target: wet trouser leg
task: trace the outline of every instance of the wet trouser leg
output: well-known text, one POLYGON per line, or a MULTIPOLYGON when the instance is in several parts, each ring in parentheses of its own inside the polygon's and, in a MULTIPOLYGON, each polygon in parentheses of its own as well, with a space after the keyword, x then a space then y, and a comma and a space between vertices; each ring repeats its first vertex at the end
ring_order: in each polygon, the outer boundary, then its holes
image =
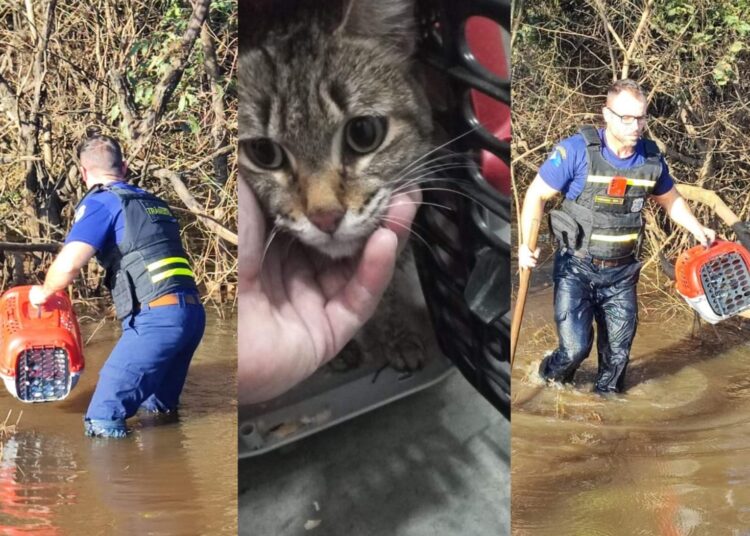
POLYGON ((202 338, 205 328, 205 315, 202 306, 197 306, 200 310, 193 323, 194 330, 184 338, 183 346, 177 350, 176 357, 164 374, 164 379, 158 386, 152 395, 147 398, 141 405, 145 410, 162 413, 175 411, 179 404, 179 398, 184 386, 192 357, 202 338))
POLYGON ((151 309, 147 308, 123 320, 123 333, 101 370, 99 380, 85 418, 98 423, 115 422, 124 424, 125 419, 135 414, 141 404, 155 393, 159 393, 166 398, 158 401, 165 404, 175 404, 166 409, 174 409, 185 379, 186 372, 195 349, 205 326, 205 314, 201 305, 180 303, 151 309), (170 377, 169 373, 174 373, 176 377, 170 377))
POLYGON ((589 354, 593 341, 593 317, 595 309, 594 296, 588 270, 576 258, 558 252, 555 258, 554 280, 555 282, 554 297, 555 319, 558 333, 559 347, 541 362, 539 373, 543 378, 565 382, 570 381, 579 365, 589 354))
POLYGON ((594 388, 598 392, 621 392, 624 388, 624 381, 632 344, 637 329, 637 285, 641 263, 603 270, 600 274, 605 283, 610 278, 612 283, 597 288, 597 345, 599 357, 599 366, 594 388))

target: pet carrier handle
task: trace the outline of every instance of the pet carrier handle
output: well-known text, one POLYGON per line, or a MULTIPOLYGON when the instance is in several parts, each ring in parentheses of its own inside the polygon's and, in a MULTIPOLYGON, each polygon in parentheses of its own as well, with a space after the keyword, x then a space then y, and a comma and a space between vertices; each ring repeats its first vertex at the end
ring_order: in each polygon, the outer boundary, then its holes
MULTIPOLYGON (((530 281, 531 272, 531 268, 520 268, 519 287, 511 327, 511 353, 510 357, 511 371, 513 366, 525 305, 527 295, 530 281)), ((536 246, 540 223, 538 219, 533 219, 532 224, 527 243, 528 248, 532 251, 536 250, 536 246)))

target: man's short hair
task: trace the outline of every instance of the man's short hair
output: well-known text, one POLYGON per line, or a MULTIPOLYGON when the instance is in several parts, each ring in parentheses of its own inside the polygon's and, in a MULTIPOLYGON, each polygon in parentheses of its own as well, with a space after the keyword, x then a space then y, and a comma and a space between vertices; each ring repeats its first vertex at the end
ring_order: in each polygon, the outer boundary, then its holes
POLYGON ((623 79, 614 82, 609 87, 607 91, 607 101, 608 103, 619 94, 623 92, 627 92, 634 96, 646 101, 646 96, 640 85, 632 79, 623 79))
POLYGON ((81 165, 87 169, 96 170, 111 174, 120 174, 124 163, 122 152, 119 142, 113 137, 98 133, 88 135, 78 144, 77 151, 77 156, 81 165))

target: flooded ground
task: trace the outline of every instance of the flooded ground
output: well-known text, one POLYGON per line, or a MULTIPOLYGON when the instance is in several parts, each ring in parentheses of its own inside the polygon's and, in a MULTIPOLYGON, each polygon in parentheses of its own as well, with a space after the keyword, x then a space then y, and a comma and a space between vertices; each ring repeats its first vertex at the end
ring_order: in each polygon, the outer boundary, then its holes
POLYGON ((169 423, 137 418, 127 421, 134 430, 126 440, 90 439, 83 436, 82 419, 97 380, 98 372, 119 334, 119 325, 108 321, 97 330, 97 324, 81 321, 84 340, 91 339, 85 348, 86 369, 79 384, 64 402, 25 405, 14 399, 3 388, 0 394, 0 423, 11 409, 13 422, 21 409, 23 413, 16 432, 2 441, 0 464, 0 533, 45 535, 82 534, 185 535, 237 533, 236 484, 237 467, 236 406, 236 322, 208 312, 206 334, 194 357, 182 398, 178 421, 169 423))
POLYGON ((710 536, 750 534, 750 322, 726 322, 714 328, 705 324, 695 327, 689 314, 668 319, 656 314, 641 315, 627 380, 628 393, 607 401, 590 392, 596 372, 595 351, 577 373, 574 385, 562 388, 542 385, 535 372, 543 353, 557 346, 552 317, 552 291, 541 278, 535 283, 529 300, 513 376, 512 487, 512 535, 517 536, 617 535, 710 536))

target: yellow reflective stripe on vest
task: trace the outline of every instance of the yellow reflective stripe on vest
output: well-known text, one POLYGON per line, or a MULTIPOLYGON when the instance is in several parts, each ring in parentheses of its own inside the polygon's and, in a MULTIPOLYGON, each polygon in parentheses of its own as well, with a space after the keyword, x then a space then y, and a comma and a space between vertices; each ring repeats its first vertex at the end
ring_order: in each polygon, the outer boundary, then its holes
POLYGON ((612 235, 592 234, 590 238, 592 240, 597 240, 607 242, 625 242, 637 240, 639 236, 639 233, 631 233, 633 234, 621 235, 612 235))
MULTIPOLYGON (((631 186, 651 187, 655 186, 656 182, 655 180, 637 179, 626 178, 627 184, 631 186)), ((615 177, 611 176, 591 175, 587 177, 587 182, 598 183, 608 183, 615 177)))
POLYGON ((186 258, 180 257, 169 257, 151 263, 146 266, 147 272, 153 272, 153 271, 168 265, 181 264, 187 265, 187 268, 175 268, 151 275, 151 279, 152 283, 156 283, 164 279, 172 276, 179 275, 194 277, 193 273, 189 266, 189 262, 186 258))
POLYGON ((193 277, 194 275, 192 271, 188 268, 176 268, 155 275, 151 277, 152 282, 155 283, 160 281, 168 277, 176 275, 181 275, 193 277))
POLYGON ((189 266, 189 263, 187 259, 180 257, 170 257, 149 264, 145 267, 149 272, 169 264, 184 264, 189 266))

